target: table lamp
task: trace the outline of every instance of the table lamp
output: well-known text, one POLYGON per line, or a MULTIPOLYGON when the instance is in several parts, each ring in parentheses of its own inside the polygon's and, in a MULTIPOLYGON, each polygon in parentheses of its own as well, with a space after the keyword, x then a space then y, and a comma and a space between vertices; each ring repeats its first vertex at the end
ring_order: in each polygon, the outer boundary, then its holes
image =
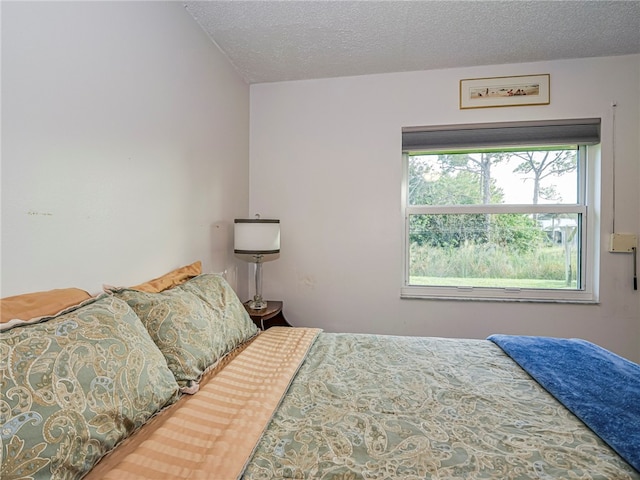
POLYGON ((275 219, 261 219, 259 214, 255 219, 234 219, 234 253, 238 255, 251 255, 255 264, 255 294, 252 301, 249 304, 249 308, 256 310, 266 309, 268 303, 262 299, 262 264, 265 260, 265 255, 278 254, 280 251, 280 221, 275 219))

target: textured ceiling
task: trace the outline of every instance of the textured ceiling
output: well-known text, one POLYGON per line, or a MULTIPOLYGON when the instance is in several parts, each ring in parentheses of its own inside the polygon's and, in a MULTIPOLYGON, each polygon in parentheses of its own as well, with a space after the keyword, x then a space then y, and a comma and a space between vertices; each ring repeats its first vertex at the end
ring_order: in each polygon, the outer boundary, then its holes
POLYGON ((499 1, 469 0, 373 1, 264 0, 260 1, 228 0, 224 1, 187 1, 185 7, 223 52, 248 83, 255 83, 472 66, 640 53, 640 0, 610 1, 588 0, 519 0, 499 1))

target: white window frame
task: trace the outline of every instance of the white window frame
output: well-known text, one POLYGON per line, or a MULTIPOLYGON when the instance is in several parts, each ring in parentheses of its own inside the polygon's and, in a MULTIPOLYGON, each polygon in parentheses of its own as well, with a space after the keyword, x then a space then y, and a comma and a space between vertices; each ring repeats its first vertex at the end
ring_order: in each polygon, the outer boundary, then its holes
POLYGON ((513 205, 507 204, 436 206, 412 206, 408 204, 408 191, 409 153, 402 153, 403 170, 401 194, 402 198, 402 210, 404 217, 402 237, 403 250, 403 274, 401 290, 401 298, 439 299, 448 300, 479 300, 570 303, 598 303, 599 279, 599 212, 600 208, 599 187, 600 171, 599 167, 601 150, 599 145, 579 145, 579 203, 566 205, 513 205), (581 260, 581 289, 550 289, 426 286, 410 285, 409 280, 410 247, 409 242, 409 216, 413 214, 439 214, 490 213, 576 213, 583 217, 580 223, 582 243, 578 250, 581 260))

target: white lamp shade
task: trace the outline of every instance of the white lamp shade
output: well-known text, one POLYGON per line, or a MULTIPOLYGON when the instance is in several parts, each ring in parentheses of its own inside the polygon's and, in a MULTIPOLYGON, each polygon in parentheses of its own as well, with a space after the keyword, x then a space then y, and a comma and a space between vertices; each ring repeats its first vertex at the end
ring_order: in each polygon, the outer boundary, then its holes
POLYGON ((280 249, 280 225, 279 220, 267 219, 234 219, 234 253, 239 254, 262 255, 279 253, 280 249))

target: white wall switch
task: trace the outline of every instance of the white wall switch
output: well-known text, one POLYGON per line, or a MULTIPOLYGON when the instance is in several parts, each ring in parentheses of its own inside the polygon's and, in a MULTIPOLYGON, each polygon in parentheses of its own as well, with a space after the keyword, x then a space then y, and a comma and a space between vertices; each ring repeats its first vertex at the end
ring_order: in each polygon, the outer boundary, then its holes
POLYGON ((611 234, 609 252, 632 252, 633 248, 637 248, 637 236, 634 234, 621 234, 615 233, 611 234))

